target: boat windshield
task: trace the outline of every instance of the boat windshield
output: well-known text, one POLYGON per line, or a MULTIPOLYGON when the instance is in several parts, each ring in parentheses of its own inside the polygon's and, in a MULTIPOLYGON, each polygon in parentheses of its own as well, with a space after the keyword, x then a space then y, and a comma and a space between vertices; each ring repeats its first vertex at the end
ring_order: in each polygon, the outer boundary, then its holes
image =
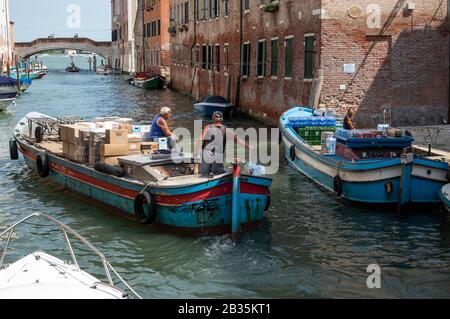
POLYGON ((207 103, 229 103, 224 97, 218 96, 207 96, 203 98, 202 102, 207 103))

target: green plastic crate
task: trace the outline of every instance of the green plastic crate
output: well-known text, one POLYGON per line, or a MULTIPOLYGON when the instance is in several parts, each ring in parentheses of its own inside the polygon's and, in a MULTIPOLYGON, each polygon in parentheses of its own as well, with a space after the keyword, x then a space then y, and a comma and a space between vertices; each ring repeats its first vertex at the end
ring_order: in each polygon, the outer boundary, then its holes
POLYGON ((322 132, 333 132, 337 129, 334 127, 303 127, 301 128, 297 128, 297 134, 304 140, 311 145, 321 145, 321 138, 322 132))

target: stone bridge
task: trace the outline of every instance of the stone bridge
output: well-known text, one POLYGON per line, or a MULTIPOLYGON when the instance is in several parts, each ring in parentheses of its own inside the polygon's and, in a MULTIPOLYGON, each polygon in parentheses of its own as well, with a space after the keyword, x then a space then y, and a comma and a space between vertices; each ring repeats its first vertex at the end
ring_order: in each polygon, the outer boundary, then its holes
POLYGON ((19 42, 15 43, 15 51, 19 59, 24 59, 41 52, 57 49, 63 49, 84 50, 93 53, 102 57, 108 62, 112 56, 112 51, 111 42, 100 42, 87 38, 75 38, 40 38, 30 42, 19 42))

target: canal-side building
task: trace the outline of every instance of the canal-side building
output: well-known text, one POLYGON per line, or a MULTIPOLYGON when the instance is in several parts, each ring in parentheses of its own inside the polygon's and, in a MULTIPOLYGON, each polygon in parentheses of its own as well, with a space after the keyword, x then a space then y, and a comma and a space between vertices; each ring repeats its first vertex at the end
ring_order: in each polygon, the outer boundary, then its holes
POLYGON ((112 34, 112 48, 113 50, 111 63, 113 68, 127 73, 132 73, 136 71, 135 61, 136 63, 135 50, 135 27, 137 12, 137 0, 111 0, 112 34))
POLYGON ((15 64, 14 57, 14 22, 10 21, 9 12, 9 5, 8 0, 0 0, 0 62, 1 66, 0 69, 0 73, 6 72, 9 65, 9 68, 15 64))
POLYGON ((206 95, 222 95, 239 105, 240 109, 262 119, 275 122, 281 113, 292 106, 302 104, 331 108, 342 114, 351 106, 357 109, 356 121, 360 126, 377 124, 387 117, 392 119, 392 124, 422 124, 439 123, 448 116, 448 84, 449 78, 448 63, 449 49, 447 0, 350 1, 316 0, 293 1, 235 0, 170 0, 171 68, 171 86, 189 94, 198 99, 206 95))
POLYGON ((156 74, 160 74, 170 79, 170 37, 168 29, 169 29, 169 0, 139 0, 142 5, 138 6, 143 8, 143 22, 142 31, 143 39, 141 37, 142 45, 145 49, 143 56, 145 63, 143 66, 143 70, 156 74))

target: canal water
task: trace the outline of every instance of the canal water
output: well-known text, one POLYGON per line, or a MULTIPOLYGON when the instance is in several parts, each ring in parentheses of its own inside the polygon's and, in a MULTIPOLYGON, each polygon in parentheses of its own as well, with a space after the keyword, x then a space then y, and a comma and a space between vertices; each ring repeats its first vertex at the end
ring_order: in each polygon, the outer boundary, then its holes
MULTIPOLYGON (((172 235, 135 223, 94 204, 73 192, 41 179, 27 168, 22 156, 18 162, 9 160, 8 143, 14 126, 27 112, 36 111, 56 116, 75 115, 86 117, 116 115, 148 122, 163 104, 174 109, 173 124, 189 127, 194 117, 192 103, 185 95, 169 91, 145 91, 125 84, 122 77, 96 75, 87 71, 87 57, 76 57, 74 62, 85 70, 77 74, 65 73, 64 68, 71 62, 67 56, 41 56, 50 71, 44 79, 34 81, 32 87, 0 116, 0 230, 33 212, 45 212, 57 218, 79 232, 99 248, 122 275, 144 298, 339 298, 384 297, 389 298, 450 297, 450 219, 441 209, 422 209, 403 216, 380 209, 368 209, 339 202, 281 161, 279 172, 273 176, 272 205, 261 228, 255 231, 244 233, 238 245, 234 245, 227 236, 192 238, 172 235), (381 268, 381 289, 369 289, 366 284, 368 264, 378 264, 381 268)), ((34 220, 24 226, 14 235, 12 245, 5 262, 9 263, 30 252, 40 249, 69 260, 63 241, 56 228, 41 220, 34 220)), ((100 262, 85 248, 75 245, 80 265, 100 278, 104 278, 100 262)), ((231 125, 236 127, 263 126, 247 119, 233 119, 231 125)))

